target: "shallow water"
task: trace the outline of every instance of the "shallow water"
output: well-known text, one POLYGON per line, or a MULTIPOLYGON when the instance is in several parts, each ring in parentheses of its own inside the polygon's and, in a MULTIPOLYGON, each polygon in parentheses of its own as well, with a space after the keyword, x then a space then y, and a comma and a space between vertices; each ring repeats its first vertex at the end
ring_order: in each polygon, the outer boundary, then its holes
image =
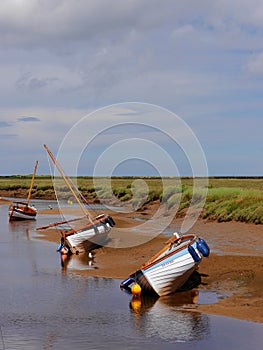
MULTIPOLYGON (((56 251, 56 244, 32 238, 32 230, 37 226, 53 221, 49 216, 40 215, 36 222, 8 223, 8 206, 0 205, 0 261, 1 265, 0 280, 0 350, 77 349, 137 349, 142 347, 146 349, 237 349, 246 349, 263 345, 263 325, 235 319, 202 314, 190 310, 194 303, 216 302, 218 295, 201 293, 197 296, 187 292, 167 298, 132 300, 130 296, 119 289, 119 280, 91 277, 76 273, 69 267, 76 259, 69 262, 66 270, 62 269, 59 256, 56 251)), ((37 208, 46 208, 46 202, 36 202, 37 208)), ((85 262, 83 262, 79 268, 85 268, 85 262)), ((94 266, 89 267, 87 262, 86 268, 93 268, 94 266)))

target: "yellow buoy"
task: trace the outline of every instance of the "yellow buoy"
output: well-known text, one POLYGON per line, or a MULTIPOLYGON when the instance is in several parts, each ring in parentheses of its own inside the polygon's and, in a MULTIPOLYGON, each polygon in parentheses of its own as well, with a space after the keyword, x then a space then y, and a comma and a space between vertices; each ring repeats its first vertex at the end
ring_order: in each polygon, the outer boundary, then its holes
POLYGON ((136 296, 140 296, 141 294, 141 289, 140 285, 136 282, 132 285, 131 290, 132 295, 136 296))
POLYGON ((141 300, 139 296, 133 296, 131 301, 130 304, 131 309, 136 313, 140 313, 141 309, 141 300))
POLYGON ((191 294, 192 298, 192 303, 196 304, 198 301, 199 294, 198 290, 192 290, 191 294))
POLYGON ((68 253, 68 249, 67 248, 63 246, 60 251, 61 254, 63 255, 67 255, 68 253))

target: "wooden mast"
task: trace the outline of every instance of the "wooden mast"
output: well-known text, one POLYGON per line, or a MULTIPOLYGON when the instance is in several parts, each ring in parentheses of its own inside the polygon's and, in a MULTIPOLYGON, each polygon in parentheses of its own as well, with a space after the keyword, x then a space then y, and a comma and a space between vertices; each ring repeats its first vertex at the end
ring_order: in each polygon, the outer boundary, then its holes
POLYGON ((27 201, 26 202, 28 206, 30 200, 31 194, 32 189, 35 176, 38 164, 38 162, 37 160, 34 168, 34 170, 31 181, 30 186, 29 192, 27 197, 27 201))
POLYGON ((79 199, 72 187, 70 183, 64 174, 62 169, 51 152, 45 144, 44 143, 44 147, 52 160, 54 164, 57 168, 66 184, 70 190, 86 217, 88 217, 89 221, 93 224, 93 222, 88 212, 85 208, 82 203, 79 199))

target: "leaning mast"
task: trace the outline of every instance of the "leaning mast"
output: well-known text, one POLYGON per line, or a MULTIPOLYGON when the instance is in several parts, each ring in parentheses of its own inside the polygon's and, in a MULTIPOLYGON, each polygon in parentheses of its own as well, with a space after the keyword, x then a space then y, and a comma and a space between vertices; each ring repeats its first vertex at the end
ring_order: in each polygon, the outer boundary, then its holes
POLYGON ((52 160, 54 164, 57 168, 66 184, 82 210, 86 217, 88 217, 89 221, 93 224, 91 217, 88 212, 85 208, 82 203, 79 199, 72 187, 70 183, 64 174, 62 169, 51 152, 45 144, 44 143, 44 147, 52 160))
POLYGON ((38 162, 37 160, 34 168, 34 170, 31 181, 30 186, 29 192, 27 197, 27 201, 26 202, 28 206, 30 200, 32 188, 33 188, 33 184, 37 168, 38 164, 38 162))

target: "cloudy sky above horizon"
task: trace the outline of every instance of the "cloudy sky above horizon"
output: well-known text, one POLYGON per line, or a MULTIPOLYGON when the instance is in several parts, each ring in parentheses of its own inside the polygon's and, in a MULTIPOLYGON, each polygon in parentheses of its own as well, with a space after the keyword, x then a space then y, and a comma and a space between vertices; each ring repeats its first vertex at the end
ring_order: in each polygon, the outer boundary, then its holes
MULTIPOLYGON (((39 162, 38 174, 50 173, 43 145, 47 143, 55 154, 69 130, 87 114, 113 104, 137 101, 162 107, 176 114, 189 126, 198 139, 206 157, 209 175, 263 175, 262 151, 263 145, 261 133, 263 128, 263 0, 210 1, 138 0, 129 1, 115 0, 88 1, 84 0, 2 0, 0 10, 0 100, 0 113, 1 175, 31 173, 37 158, 39 162)), ((104 123, 94 113, 90 118, 90 123, 104 123)), ((121 168, 126 175, 135 171, 127 164, 121 168)), ((149 169, 140 164, 142 175, 151 174, 149 169)), ((136 130, 131 127, 126 137, 136 137, 136 130)), ((164 129, 169 121, 163 118, 164 129)), ((133 123, 132 112, 128 122, 133 123)), ((182 170, 182 175, 188 175, 187 171, 182 170)), ((93 152, 98 156, 98 149, 93 152)), ((166 151, 170 148, 167 142, 166 151)))

